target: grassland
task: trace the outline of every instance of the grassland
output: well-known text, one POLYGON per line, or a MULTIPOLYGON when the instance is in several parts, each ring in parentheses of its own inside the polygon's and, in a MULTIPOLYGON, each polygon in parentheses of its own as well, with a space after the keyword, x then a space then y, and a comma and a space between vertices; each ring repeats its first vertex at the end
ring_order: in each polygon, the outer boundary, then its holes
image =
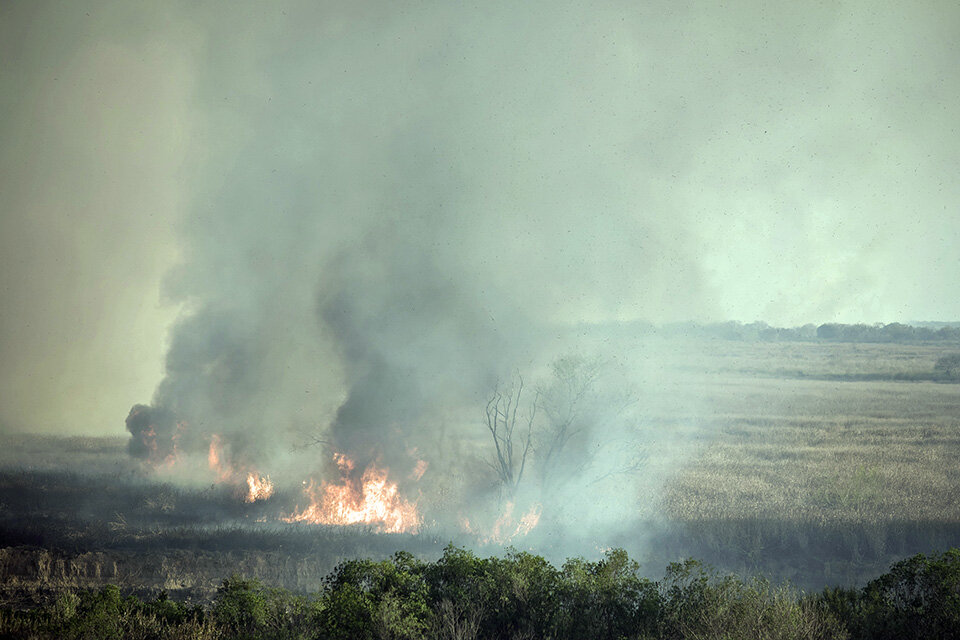
MULTIPOLYGON (((671 477, 655 510, 665 515, 668 531, 655 553, 665 557, 664 548, 693 554, 730 569, 746 572, 759 571, 812 588, 825 583, 854 583, 874 576, 893 560, 909 554, 960 545, 960 384, 920 381, 946 347, 889 344, 743 343, 712 341, 678 354, 679 369, 688 371, 686 396, 699 398, 698 412, 681 418, 696 424, 704 444, 671 477)), ((676 416, 662 415, 662 420, 677 420, 676 416)))
MULTIPOLYGON (((644 363, 637 378, 636 427, 649 441, 643 473, 651 479, 636 498, 636 517, 616 543, 640 561, 645 575, 660 575, 669 563, 693 556, 726 571, 756 574, 814 591, 828 584, 864 584, 904 557, 960 545, 960 384, 932 380, 933 365, 942 354, 960 351, 959 345, 743 342, 712 339, 692 341, 645 339, 615 347, 622 361, 644 363)), ((236 571, 300 593, 312 591, 341 560, 358 557, 386 558, 403 548, 429 560, 451 539, 492 554, 458 532, 430 529, 416 536, 382 536, 368 530, 287 526, 263 517, 293 505, 297 497, 280 492, 271 505, 245 505, 220 486, 197 486, 187 489, 147 476, 125 455, 123 438, 63 438, 6 435, 0 441, 0 598, 9 603, 42 601, 68 589, 98 588, 108 582, 148 597, 162 589, 188 601, 208 602, 222 580, 236 571)), ((597 555, 595 546, 562 554, 597 555)))

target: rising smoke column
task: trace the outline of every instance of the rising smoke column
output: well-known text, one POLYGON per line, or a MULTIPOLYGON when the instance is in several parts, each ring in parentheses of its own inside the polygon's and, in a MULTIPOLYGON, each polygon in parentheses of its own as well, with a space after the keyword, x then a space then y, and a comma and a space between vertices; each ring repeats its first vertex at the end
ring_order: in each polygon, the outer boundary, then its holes
POLYGON ((409 475, 416 460, 406 452, 429 438, 437 420, 437 409, 471 407, 492 389, 497 377, 525 358, 529 361, 537 343, 534 322, 496 300, 496 291, 491 291, 492 300, 463 280, 454 280, 429 253, 429 245, 437 239, 424 234, 425 241, 398 245, 396 235, 377 236, 365 245, 371 252, 352 250, 334 263, 335 283, 328 282, 320 299, 320 315, 340 348, 348 389, 347 397, 338 409, 330 432, 335 448, 359 457, 361 469, 371 458, 384 458, 391 468, 399 465, 402 475, 409 475))
POLYGON ((211 115, 204 133, 224 147, 211 147, 195 175, 217 174, 216 188, 197 180, 195 212, 183 229, 185 262, 169 279, 168 294, 193 308, 174 328, 164 378, 151 404, 188 422, 194 448, 201 449, 211 433, 223 434, 235 452, 267 457, 278 445, 277 434, 295 427, 315 431, 331 421, 333 444, 363 458, 407 450, 411 426, 423 415, 425 403, 467 397, 488 386, 499 372, 516 366, 515 347, 530 337, 524 312, 498 291, 502 278, 473 270, 469 260, 486 249, 473 247, 475 230, 486 223, 484 207, 468 207, 464 200, 473 189, 462 159, 452 162, 442 150, 457 144, 456 118, 441 124, 443 108, 423 101, 444 81, 443 60, 421 57, 441 40, 445 19, 425 26, 433 39, 422 43, 409 18, 398 16, 386 21, 341 6, 334 11, 352 28, 323 34, 331 21, 307 6, 294 6, 308 25, 321 27, 321 38, 307 40, 299 21, 286 18, 281 26, 306 43, 267 63, 260 59, 284 40, 269 27, 258 28, 253 39, 239 37, 233 23, 209 23, 213 44, 198 101, 211 115), (402 40, 391 53, 367 48, 375 40, 399 35, 402 40), (416 91, 407 90, 397 72, 415 73, 416 91), (384 75, 375 83, 361 70, 370 64, 384 75), (341 67, 345 60, 355 70, 344 79, 341 67), (373 31, 357 42, 356 32, 373 31))
POLYGON ((145 405, 139 404, 133 406, 125 421, 126 428, 131 434, 127 449, 131 456, 139 459, 157 462, 167 459, 175 454, 175 448, 177 433, 176 419, 172 412, 163 408, 155 408, 145 405))
POLYGON ((414 10, 293 2, 262 14, 216 13, 202 7, 188 10, 206 37, 196 84, 197 150, 187 169, 192 214, 181 228, 183 263, 168 279, 167 294, 187 309, 172 331, 165 374, 150 406, 187 424, 184 444, 201 453, 216 433, 232 454, 258 467, 295 444, 298 432, 320 433, 335 449, 358 458, 357 470, 378 457, 406 477, 417 460, 411 452, 435 437, 438 414, 452 407, 467 416, 453 427, 483 436, 482 408, 496 382, 543 365, 542 350, 564 351, 546 327, 614 313, 642 302, 683 312, 700 291, 699 275, 674 224, 677 212, 645 213, 661 202, 639 168, 622 167, 608 157, 622 141, 594 108, 594 94, 607 92, 623 102, 623 87, 638 83, 626 67, 602 75, 578 63, 595 42, 574 40, 570 49, 558 45, 583 16, 558 13, 545 5, 466 7, 439 4, 414 10), (569 94, 570 78, 583 88, 569 94))

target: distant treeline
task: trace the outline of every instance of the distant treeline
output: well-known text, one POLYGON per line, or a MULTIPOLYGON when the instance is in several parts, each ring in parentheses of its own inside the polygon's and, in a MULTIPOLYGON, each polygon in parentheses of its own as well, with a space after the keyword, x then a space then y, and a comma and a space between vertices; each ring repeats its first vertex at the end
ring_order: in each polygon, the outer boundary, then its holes
POLYGON ((605 331, 627 332, 636 335, 661 335, 673 337, 697 337, 741 341, 815 341, 881 343, 952 342, 960 342, 960 323, 922 323, 916 326, 898 323, 880 324, 851 324, 829 323, 819 325, 809 324, 797 327, 775 327, 760 321, 749 323, 731 321, 720 323, 703 323, 687 322, 658 325, 642 322, 628 323, 616 329, 609 327, 605 331))
POLYGON ((952 326, 942 326, 938 328, 906 325, 898 323, 892 323, 884 325, 869 325, 859 324, 851 325, 830 323, 818 326, 816 332, 816 339, 843 342, 888 342, 895 343, 904 342, 955 341, 960 340, 960 327, 952 326))
POLYGON ((611 550, 599 562, 573 558, 557 568, 539 556, 514 550, 503 557, 483 558, 451 545, 437 562, 424 562, 403 551, 386 561, 352 560, 340 564, 313 595, 296 594, 238 576, 224 580, 211 607, 186 606, 162 596, 151 601, 125 596, 112 584, 99 591, 65 592, 50 606, 28 610, 0 609, 0 638, 117 639, 298 639, 335 640, 418 639, 457 640, 532 638, 580 640, 768 638, 789 639, 947 639, 960 637, 960 549, 933 556, 918 555, 895 564, 889 572, 859 589, 828 589, 810 596, 760 580, 720 575, 695 561, 671 564, 661 582, 640 577, 637 564, 622 550, 611 550))

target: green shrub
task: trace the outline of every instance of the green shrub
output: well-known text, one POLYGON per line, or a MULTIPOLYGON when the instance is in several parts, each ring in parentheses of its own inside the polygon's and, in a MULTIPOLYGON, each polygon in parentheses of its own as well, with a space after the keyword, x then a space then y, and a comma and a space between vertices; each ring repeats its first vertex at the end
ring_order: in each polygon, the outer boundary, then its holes
POLYGON ((81 602, 81 598, 72 592, 67 592, 59 595, 52 606, 51 614, 53 619, 61 623, 66 623, 73 619, 76 614, 81 602))
POLYGON ((697 561, 689 560, 682 563, 671 564, 660 587, 664 601, 658 634, 660 638, 737 639, 748 638, 812 640, 817 639, 841 639, 849 637, 846 630, 829 612, 798 599, 786 588, 776 588, 759 578, 746 582, 734 576, 720 576, 697 561))
POLYGON ((895 564, 889 572, 872 581, 858 593, 847 591, 839 598, 837 592, 827 592, 821 597, 823 605, 833 610, 839 618, 849 621, 848 627, 855 638, 890 639, 928 638, 949 639, 960 638, 960 550, 952 549, 942 554, 929 556, 919 554, 895 564))
POLYGON ((504 558, 491 558, 482 565, 485 575, 477 584, 484 589, 480 594, 482 628, 486 637, 533 637, 552 634, 555 628, 559 610, 560 573, 542 557, 528 553, 511 550, 504 558))
POLYGON ((223 582, 209 611, 170 601, 165 594, 149 602, 125 596, 112 584, 98 591, 63 594, 48 606, 27 611, 0 610, 0 639, 71 640, 231 640, 254 639, 461 640, 512 638, 549 638, 553 640, 690 639, 852 640, 929 638, 960 639, 960 549, 932 556, 918 555, 894 564, 888 572, 860 589, 831 588, 805 598, 758 578, 747 580, 719 573, 693 560, 671 564, 660 583, 639 576, 639 566, 621 549, 610 550, 601 560, 570 559, 559 570, 538 555, 511 550, 504 557, 479 558, 469 551, 448 545, 439 561, 426 564, 403 552, 386 561, 356 560, 341 563, 325 580, 317 599, 307 599, 236 575, 223 582))
POLYGON ((170 600, 167 593, 163 592, 153 600, 142 604, 139 608, 144 614, 150 616, 167 625, 179 625, 193 620, 202 621, 204 617, 203 609, 199 605, 192 607, 188 607, 183 604, 170 600))
POLYGON ((631 636, 655 630, 662 604, 655 583, 640 577, 638 564, 630 559, 623 549, 615 549, 607 552, 604 559, 597 562, 590 562, 579 558, 566 561, 562 569, 563 619, 557 630, 558 637, 575 639, 586 637, 608 639, 631 636))
POLYGON ((423 577, 423 565, 408 552, 398 552, 391 561, 352 560, 339 564, 325 581, 320 603, 314 618, 322 637, 337 640, 384 638, 395 639, 420 638, 429 625, 431 612, 427 604, 427 587, 423 577))
POLYGON ((123 637, 122 621, 127 613, 129 603, 125 603, 117 586, 113 585, 106 585, 98 592, 91 591, 82 593, 75 614, 63 623, 64 637, 88 640, 118 640, 123 637))
POLYGON ((268 589, 257 580, 234 575, 224 581, 217 591, 217 597, 212 608, 213 617, 219 626, 238 638, 277 639, 309 637, 309 622, 315 614, 315 610, 305 598, 297 597, 282 589, 268 589))
POLYGON ((254 579, 245 579, 237 574, 223 581, 217 592, 217 597, 213 607, 213 615, 219 624, 238 634, 251 636, 265 626, 268 618, 267 601, 262 583, 254 579))

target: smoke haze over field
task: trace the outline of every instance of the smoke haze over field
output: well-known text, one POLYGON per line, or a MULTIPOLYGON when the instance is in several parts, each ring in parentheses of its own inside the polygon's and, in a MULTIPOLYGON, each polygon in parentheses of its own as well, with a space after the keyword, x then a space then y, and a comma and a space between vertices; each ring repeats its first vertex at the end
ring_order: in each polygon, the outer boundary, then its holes
POLYGON ((408 441, 405 426, 482 398, 495 380, 565 350, 552 333, 557 323, 642 319, 651 321, 757 319, 783 325, 836 321, 950 320, 960 317, 958 243, 960 80, 956 67, 960 10, 952 3, 751 3, 706 7, 699 3, 359 3, 60 3, 13 1, 0 7, 0 213, 2 328, 0 339, 0 429, 117 433, 132 403, 148 402, 189 419, 200 433, 233 433, 235 446, 262 455, 280 445, 275 434, 320 428, 351 449, 408 441))

